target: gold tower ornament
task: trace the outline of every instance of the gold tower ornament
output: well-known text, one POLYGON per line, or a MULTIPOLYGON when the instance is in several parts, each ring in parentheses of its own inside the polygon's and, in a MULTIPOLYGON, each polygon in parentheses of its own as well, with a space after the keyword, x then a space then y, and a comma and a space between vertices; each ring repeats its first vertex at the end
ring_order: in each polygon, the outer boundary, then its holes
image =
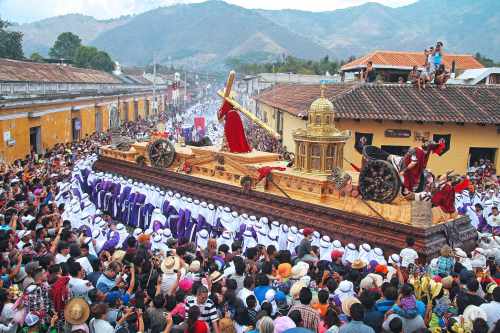
POLYGON ((335 126, 335 115, 333 103, 325 97, 326 86, 322 84, 320 87, 320 97, 311 103, 309 108, 308 117, 308 121, 305 129, 299 129, 294 132, 294 138, 296 145, 295 153, 296 159, 295 168, 300 171, 309 173, 329 175, 332 169, 337 167, 342 168, 343 162, 343 149, 345 142, 349 139, 351 135, 350 131, 339 131, 335 126))

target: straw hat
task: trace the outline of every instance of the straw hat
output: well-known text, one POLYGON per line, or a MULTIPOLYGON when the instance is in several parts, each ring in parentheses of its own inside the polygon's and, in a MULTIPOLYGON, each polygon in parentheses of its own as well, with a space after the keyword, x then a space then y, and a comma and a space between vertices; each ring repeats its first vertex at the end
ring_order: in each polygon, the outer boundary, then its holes
POLYGON ((196 260, 195 260, 190 264, 189 269, 189 271, 195 273, 200 271, 201 265, 200 261, 196 260))
POLYGON ((307 274, 307 273, 309 269, 309 264, 301 261, 292 267, 291 272, 291 278, 295 279, 299 279, 307 274))
POLYGON ((163 273, 168 274, 172 274, 177 270, 180 268, 180 262, 178 257, 176 256, 169 256, 163 260, 160 266, 161 269, 163 273))
POLYGON ((350 317, 350 309, 353 304, 360 303, 360 301, 356 298, 352 296, 349 296, 342 301, 342 309, 343 313, 350 317))
POLYGON ((298 281, 293 284, 290 289, 290 295, 293 299, 294 298, 298 297, 299 294, 301 289, 305 287, 304 283, 300 281, 298 281))
POLYGON ((124 257, 125 257, 126 252, 122 250, 118 250, 114 252, 112 256, 112 261, 117 261, 121 263, 122 262, 124 257))
POLYGON ((363 261, 359 259, 356 259, 352 262, 351 267, 353 269, 361 269, 365 267, 366 265, 367 264, 363 261))
POLYGON ((74 297, 68 302, 64 309, 64 314, 65 320, 69 323, 73 325, 78 325, 84 323, 88 318, 90 314, 90 309, 88 303, 82 298, 78 297, 74 297))
POLYGON ((215 271, 210 274, 210 278, 212 282, 212 283, 216 283, 220 281, 224 277, 222 273, 218 271, 215 271))

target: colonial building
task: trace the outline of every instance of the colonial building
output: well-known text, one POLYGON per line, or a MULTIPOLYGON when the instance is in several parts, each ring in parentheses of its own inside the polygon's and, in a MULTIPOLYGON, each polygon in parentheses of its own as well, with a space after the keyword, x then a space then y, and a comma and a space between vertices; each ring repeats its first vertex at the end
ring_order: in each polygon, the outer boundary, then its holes
MULTIPOLYGON (((406 82, 409 73, 415 65, 421 71, 425 62, 425 57, 423 51, 416 52, 398 51, 375 51, 346 64, 341 67, 341 74, 345 82, 359 77, 360 72, 367 66, 367 63, 371 61, 379 79, 385 82, 398 82, 399 77, 403 77, 406 82)), ((485 67, 471 55, 450 54, 446 53, 443 56, 443 62, 447 69, 458 75, 468 69, 473 69, 485 67)))
MULTIPOLYGON (((359 165, 361 161, 361 142, 378 146, 390 153, 403 154, 410 147, 419 145, 423 139, 446 140, 446 150, 443 156, 430 158, 429 168, 438 173, 443 173, 452 167, 457 172, 465 172, 469 164, 482 158, 487 158, 494 162, 496 169, 500 170, 498 151, 500 147, 500 86, 448 86, 443 90, 433 87, 429 87, 421 92, 411 85, 387 84, 332 84, 327 86, 324 94, 333 104, 336 126, 340 130, 352 130, 352 137, 345 143, 344 156, 347 160, 359 165)), ((282 135, 283 144, 289 151, 293 151, 295 146, 293 136, 295 130, 306 127, 308 120, 308 108, 317 97, 321 85, 278 84, 255 97, 257 105, 257 116, 282 135)))
MULTIPOLYGON (((117 107, 124 122, 147 117, 154 113, 152 87, 148 84, 126 84, 117 77, 107 73, 93 70, 77 68, 65 65, 49 64, 41 64, 0 59, 0 160, 11 162, 26 155, 32 150, 41 153, 57 143, 74 141, 96 132, 104 131, 109 128, 109 110, 113 105, 117 107)), ((164 90, 157 90, 157 100, 164 100, 164 90)), ((163 111, 163 103, 159 103, 159 111, 163 111)))

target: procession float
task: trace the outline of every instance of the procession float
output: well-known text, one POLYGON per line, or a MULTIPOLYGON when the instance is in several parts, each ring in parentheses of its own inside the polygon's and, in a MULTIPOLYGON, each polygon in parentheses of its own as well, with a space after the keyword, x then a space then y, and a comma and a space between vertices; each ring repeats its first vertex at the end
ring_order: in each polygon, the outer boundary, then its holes
MULTIPOLYGON (((224 142, 222 147, 208 146, 197 147, 173 142, 159 134, 141 142, 132 142, 128 139, 115 136, 111 145, 101 147, 95 169, 129 177, 141 182, 163 187, 200 200, 223 206, 230 206, 233 210, 250 215, 264 216, 298 228, 311 227, 323 234, 344 242, 362 243, 366 242, 392 253, 404 247, 406 236, 411 235, 416 239, 415 249, 424 257, 435 256, 443 244, 467 249, 473 245, 476 234, 467 217, 457 215, 450 205, 453 200, 455 186, 461 186, 451 173, 430 181, 425 169, 428 159, 441 148, 439 143, 429 142, 414 148, 403 157, 391 155, 374 146, 364 146, 362 165, 356 166, 346 161, 343 155, 344 145, 351 135, 350 131, 340 131, 335 126, 335 114, 333 104, 319 90, 318 97, 309 107, 307 128, 294 131, 295 151, 282 155, 254 150, 248 145, 240 115, 243 115, 279 140, 279 134, 238 103, 230 91, 236 74, 231 71, 224 90, 218 92, 223 101, 217 117, 224 122, 224 142)), ((119 116, 111 113, 111 119, 118 121, 111 126, 119 127, 119 116)))

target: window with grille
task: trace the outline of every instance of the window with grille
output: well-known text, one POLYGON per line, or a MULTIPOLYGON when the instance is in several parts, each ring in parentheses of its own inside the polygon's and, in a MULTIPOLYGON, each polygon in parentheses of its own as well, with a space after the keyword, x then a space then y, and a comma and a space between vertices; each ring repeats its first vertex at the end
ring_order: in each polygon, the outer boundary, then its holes
POLYGON ((325 158, 325 162, 326 170, 330 170, 333 169, 336 152, 336 146, 333 144, 329 144, 327 147, 325 158))
POLYGON ((311 168, 314 170, 321 170, 321 146, 318 144, 312 144, 311 147, 311 168))
POLYGON ((304 168, 305 166, 306 154, 306 150, 305 143, 300 143, 299 146, 298 166, 301 168, 304 168))

